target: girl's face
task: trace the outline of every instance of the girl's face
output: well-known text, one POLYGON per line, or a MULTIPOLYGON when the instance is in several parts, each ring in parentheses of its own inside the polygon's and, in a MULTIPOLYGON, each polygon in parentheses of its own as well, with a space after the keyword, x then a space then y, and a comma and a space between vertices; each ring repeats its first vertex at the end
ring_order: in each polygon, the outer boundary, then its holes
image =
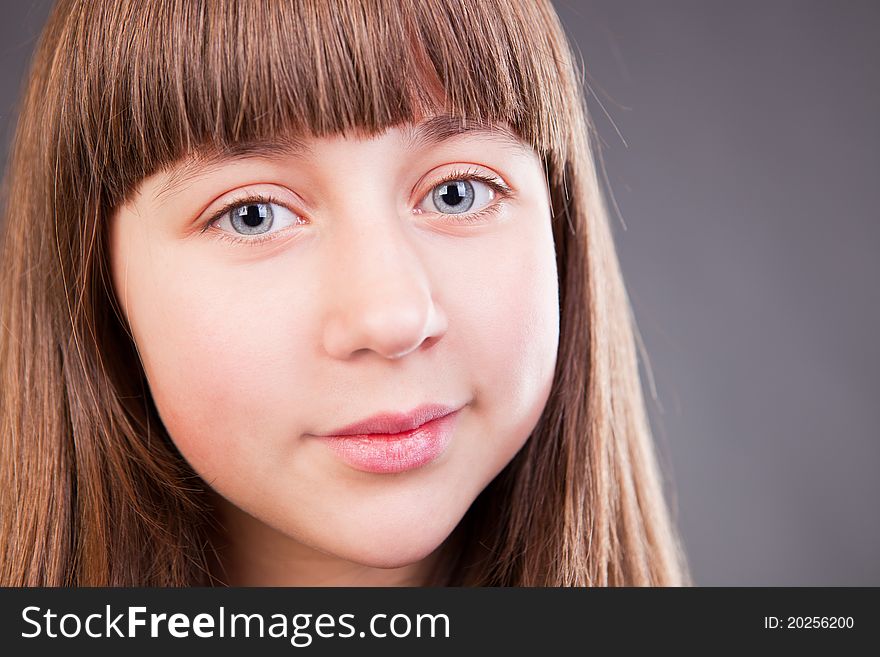
MULTIPOLYGON (((131 202, 116 211, 111 226, 111 260, 115 288, 132 330, 157 409, 178 450, 218 495, 227 528, 236 527, 232 541, 248 544, 253 558, 270 543, 369 566, 391 568, 422 561, 444 541, 482 490, 520 450, 541 415, 550 392, 559 338, 558 284, 547 187, 540 157, 502 130, 449 133, 437 122, 399 127, 372 138, 344 136, 258 145, 219 157, 188 162, 146 178, 131 202), (332 439, 325 436, 377 415, 409 415, 430 403, 456 412, 410 433, 332 439)), ((402 428, 386 425, 361 430, 374 433, 402 428)))

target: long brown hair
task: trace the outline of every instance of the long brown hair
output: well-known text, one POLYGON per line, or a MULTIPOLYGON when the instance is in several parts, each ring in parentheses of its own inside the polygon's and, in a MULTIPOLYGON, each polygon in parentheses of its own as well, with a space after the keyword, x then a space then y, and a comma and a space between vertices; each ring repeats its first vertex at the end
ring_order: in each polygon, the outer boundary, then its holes
POLYGON ((543 415, 525 447, 477 499, 448 541, 430 583, 442 585, 676 585, 690 583, 681 546, 668 510, 644 408, 632 318, 597 177, 581 75, 550 1, 480 0, 372 0, 261 2, 254 0, 61 0, 54 8, 37 47, 22 104, 5 183, 0 292, 0 585, 169 585, 217 584, 212 571, 212 518, 209 491, 174 447, 155 409, 133 339, 114 296, 108 269, 107 223, 143 178, 191 155, 291 133, 321 136, 358 131, 370 134, 443 112, 463 121, 507 124, 542 157, 549 185, 560 288, 560 344, 553 390, 543 415))

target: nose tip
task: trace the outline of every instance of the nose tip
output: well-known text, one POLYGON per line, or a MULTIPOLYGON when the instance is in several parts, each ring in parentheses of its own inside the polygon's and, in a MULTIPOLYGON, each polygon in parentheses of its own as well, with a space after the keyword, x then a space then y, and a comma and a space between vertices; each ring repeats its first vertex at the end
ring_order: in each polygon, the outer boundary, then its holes
POLYGON ((337 359, 346 359, 360 352, 372 351, 389 360, 399 359, 413 352, 423 345, 434 342, 446 329, 446 321, 434 302, 421 296, 400 299, 396 302, 386 297, 379 305, 351 307, 347 312, 338 313, 334 319, 328 323, 325 332, 325 348, 328 354, 337 359))

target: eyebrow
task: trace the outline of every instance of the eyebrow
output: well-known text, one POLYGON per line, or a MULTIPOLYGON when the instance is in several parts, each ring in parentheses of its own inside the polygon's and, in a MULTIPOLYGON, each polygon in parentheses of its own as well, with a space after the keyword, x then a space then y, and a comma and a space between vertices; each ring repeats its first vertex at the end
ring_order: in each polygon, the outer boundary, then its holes
MULTIPOLYGON (((219 149, 209 149, 190 158, 184 163, 168 171, 168 176, 157 192, 156 197, 160 200, 179 191, 184 186, 202 176, 208 175, 233 160, 255 158, 272 160, 303 159, 312 155, 313 149, 301 138, 291 135, 282 135, 273 139, 238 142, 219 149)), ((516 133, 505 125, 472 120, 464 121, 457 117, 441 114, 430 118, 416 125, 404 129, 405 149, 410 152, 427 149, 466 134, 478 136, 494 141, 520 155, 531 151, 531 147, 522 141, 516 133)))
POLYGON ((528 152, 532 148, 524 143, 514 131, 504 124, 491 124, 480 121, 471 120, 465 121, 457 117, 444 114, 432 117, 417 125, 408 127, 404 130, 407 150, 414 151, 431 147, 465 134, 472 134, 497 141, 500 145, 508 146, 517 151, 528 152))

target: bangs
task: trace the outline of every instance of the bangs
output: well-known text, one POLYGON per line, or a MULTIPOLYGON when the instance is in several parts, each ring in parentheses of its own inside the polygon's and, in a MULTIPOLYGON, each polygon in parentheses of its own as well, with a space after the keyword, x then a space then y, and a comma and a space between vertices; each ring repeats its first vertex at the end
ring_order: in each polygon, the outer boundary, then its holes
POLYGON ((69 73, 67 98, 75 103, 67 117, 80 125, 67 132, 78 161, 88 163, 89 187, 98 184, 111 208, 126 200, 145 177, 190 154, 225 149, 242 142, 268 142, 280 135, 380 134, 391 127, 439 114, 487 125, 503 123, 540 154, 563 158, 574 111, 569 53, 556 16, 545 3, 498 0, 397 0, 207 1, 162 0, 151 2, 78 3, 57 8, 68 13, 66 53, 72 44, 79 57, 63 66, 69 73))

